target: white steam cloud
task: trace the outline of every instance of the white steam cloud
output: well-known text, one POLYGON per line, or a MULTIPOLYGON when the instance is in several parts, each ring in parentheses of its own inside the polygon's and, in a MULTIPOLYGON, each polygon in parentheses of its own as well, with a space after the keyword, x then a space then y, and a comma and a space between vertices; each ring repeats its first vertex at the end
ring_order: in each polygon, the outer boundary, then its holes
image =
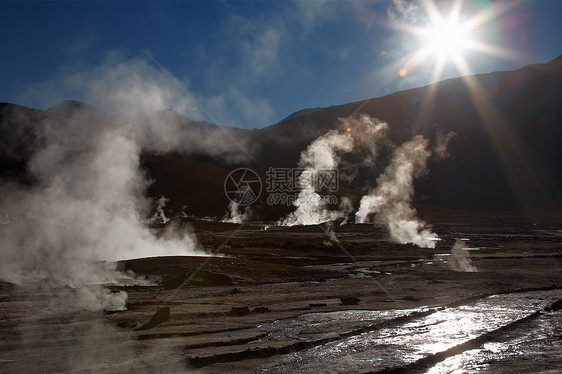
POLYGON ((433 148, 433 152, 435 156, 439 159, 444 159, 450 156, 448 148, 451 141, 458 133, 452 131, 447 133, 443 132, 443 130, 439 129, 436 135, 435 144, 433 148))
POLYGON ((353 205, 351 199, 345 196, 344 195, 341 199, 339 207, 344 216, 344 220, 340 223, 340 226, 346 225, 348 222, 350 213, 354 212, 353 211, 353 205))
POLYGON ((476 272, 478 271, 476 267, 472 265, 469 252, 466 248, 466 244, 462 241, 456 241, 453 246, 451 250, 451 256, 449 260, 449 266, 451 270, 463 272, 476 272))
POLYGON ((299 179, 300 189, 301 189, 298 197, 294 203, 296 210, 279 222, 280 225, 312 225, 334 220, 343 217, 342 212, 328 210, 325 200, 315 190, 315 181, 318 177, 319 170, 332 170, 336 169, 339 163, 339 159, 338 152, 349 152, 353 146, 353 141, 351 135, 347 133, 343 133, 336 130, 332 130, 313 141, 301 155, 299 166, 304 169, 299 179))
POLYGON ((426 248, 434 248, 437 235, 427 228, 424 222, 416 218, 416 212, 411 203, 414 193, 413 179, 426 173, 426 165, 431 153, 427 148, 428 142, 423 136, 418 135, 395 150, 391 161, 384 172, 377 180, 377 186, 370 194, 363 197, 356 215, 356 223, 366 223, 369 215, 375 214, 375 222, 388 229, 391 239, 403 244, 410 243, 426 248))
POLYGON ((92 105, 112 117, 113 126, 128 129, 131 139, 144 150, 159 152, 175 151, 210 155, 234 163, 248 160, 253 147, 236 134, 242 130, 198 122, 209 117, 209 113, 189 90, 189 82, 181 82, 174 78, 166 71, 161 70, 146 57, 125 58, 122 53, 109 52, 101 64, 91 69, 74 71, 63 70, 52 80, 27 90, 21 97, 21 101, 36 103, 40 107, 47 107, 73 96, 92 105), (187 114, 188 119, 179 113, 187 114))
MULTIPOLYGON (((313 141, 301 155, 299 166, 305 169, 300 179, 301 192, 294 203, 296 210, 277 223, 281 225, 312 225, 344 218, 343 224, 347 223, 347 215, 352 209, 351 201, 346 197, 342 198, 339 210, 329 210, 325 201, 315 189, 314 178, 320 170, 335 169, 340 165, 340 155, 358 148, 367 149, 362 155, 364 163, 375 165, 380 146, 390 143, 387 137, 388 124, 360 113, 340 120, 340 130, 332 130, 313 141)), ((422 176, 427 170, 427 162, 432 153, 428 148, 428 140, 419 135, 395 149, 390 163, 377 181, 377 187, 369 194, 363 197, 355 217, 355 223, 365 223, 373 214, 375 223, 387 228, 391 239, 403 244, 411 243, 421 247, 434 248, 438 236, 429 229, 424 222, 416 218, 416 211, 411 205, 414 194, 414 178, 422 176)), ((445 155, 447 146, 454 133, 438 136, 437 146, 441 156, 445 155)))
POLYGON ((338 130, 332 130, 313 141, 301 154, 299 165, 304 170, 299 180, 301 190, 298 197, 294 203, 296 210, 277 223, 281 225, 313 225, 344 218, 343 223, 347 222, 347 216, 352 210, 351 202, 348 197, 341 198, 339 210, 329 210, 325 199, 315 189, 315 181, 319 173, 326 170, 336 170, 340 164, 340 154, 349 152, 360 144, 367 144, 369 152, 366 156, 372 164, 377 155, 377 145, 384 139, 388 125, 376 119, 364 114, 358 114, 339 120, 338 130))
POLYGON ((229 223, 241 224, 249 219, 251 215, 251 210, 249 206, 246 206, 243 211, 240 209, 240 205, 234 201, 230 201, 228 206, 228 210, 226 214, 220 222, 229 223))
MULTIPOLYGON (((109 119, 92 107, 68 103, 52 110, 36 130, 41 146, 35 147, 27 168, 34 183, 26 185, 0 180, 0 234, 2 238, 0 245, 0 279, 22 285, 69 286, 80 290, 74 302, 89 310, 125 308, 126 294, 108 292, 101 284, 137 281, 133 275, 119 272, 114 264, 105 262, 139 257, 199 254, 195 237, 185 230, 166 230, 157 236, 148 228, 146 219, 151 205, 144 195, 149 183, 139 167, 141 151, 150 145, 151 150, 167 151, 177 148, 184 137, 171 135, 181 126, 168 117, 168 122, 150 119, 120 116, 109 119)), ((125 110, 134 113, 161 107, 168 99, 174 100, 168 87, 162 88, 159 80, 141 78, 146 65, 136 60, 125 66, 120 63, 112 69, 107 65, 97 69, 89 75, 85 73, 72 75, 65 83, 87 84, 93 76, 91 91, 98 97, 107 97, 107 106, 117 103, 125 110)), ((213 134, 208 134, 205 147, 213 147, 226 141, 223 137, 213 144, 213 134)), ((160 199, 157 214, 160 219, 167 220, 163 210, 166 199, 160 199)))
POLYGON ((152 224, 166 224, 171 220, 165 214, 164 209, 166 205, 169 201, 169 199, 167 199, 163 196, 156 201, 157 204, 156 209, 156 210, 153 216, 148 219, 148 222, 152 224))

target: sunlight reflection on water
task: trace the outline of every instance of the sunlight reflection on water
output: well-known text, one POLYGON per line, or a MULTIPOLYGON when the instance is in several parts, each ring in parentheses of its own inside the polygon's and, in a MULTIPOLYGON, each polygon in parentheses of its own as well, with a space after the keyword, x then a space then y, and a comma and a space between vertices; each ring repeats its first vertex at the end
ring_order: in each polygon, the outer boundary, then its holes
MULTIPOLYGON (((366 372, 406 366, 429 355, 442 352, 528 316, 552 303, 560 297, 560 290, 546 291, 491 296, 474 303, 454 308, 446 308, 398 326, 384 328, 368 332, 299 352, 287 356, 282 364, 265 370, 265 372, 285 372, 290 368, 291 373, 319 372, 329 368, 331 372, 366 372)), ((475 370, 486 365, 478 363, 491 356, 500 357, 509 349, 501 342, 484 344, 479 350, 468 350, 463 354, 449 357, 431 369, 431 373, 463 372, 467 365, 475 370)), ((367 312, 371 321, 376 320, 376 314, 382 312, 348 311, 339 317, 352 318, 364 318, 367 312)), ((339 319, 337 314, 322 314, 322 319, 339 319)), ((307 323, 311 323, 316 317, 309 315, 307 323)), ((401 311, 392 311, 397 314, 401 311)))

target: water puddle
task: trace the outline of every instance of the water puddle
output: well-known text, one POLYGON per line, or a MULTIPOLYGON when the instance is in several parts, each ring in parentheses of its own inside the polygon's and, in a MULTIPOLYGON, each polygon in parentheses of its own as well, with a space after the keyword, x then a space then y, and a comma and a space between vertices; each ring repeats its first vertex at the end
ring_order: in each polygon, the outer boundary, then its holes
MULTIPOLYGON (((561 290, 552 290, 489 296, 479 301, 465 305, 436 311, 426 316, 409 320, 404 323, 382 328, 340 339, 305 350, 281 357, 279 364, 262 371, 268 373, 287 372, 296 373, 325 372, 327 367, 332 372, 374 372, 387 369, 404 367, 434 354, 440 353, 523 319, 550 305, 562 297, 561 290)), ((353 311, 309 314, 289 321, 277 321, 271 324, 259 326, 261 330, 271 332, 265 339, 281 339, 290 336, 296 339, 318 336, 327 331, 332 331, 340 323, 343 331, 354 325, 356 320, 361 324, 378 322, 410 314, 414 310, 397 310, 393 311, 353 311)), ((522 337, 506 337, 498 342, 488 342, 480 347, 446 359, 434 367, 432 373, 449 373, 458 369, 464 372, 465 362, 470 363, 475 372, 491 358, 498 359, 504 357, 511 349, 522 353, 525 349, 527 339, 524 333, 522 337)), ((543 323, 545 331, 539 333, 533 329, 526 335, 530 337, 549 336, 548 323, 543 323)), ((560 318, 556 326, 560 332, 560 318)))
POLYGON ((311 313, 302 315, 294 319, 280 320, 258 326, 258 331, 269 334, 255 343, 261 344, 265 342, 273 342, 277 340, 284 340, 288 338, 292 338, 302 341, 315 341, 313 340, 329 337, 337 337, 342 333, 350 331, 408 315, 414 312, 422 311, 424 309, 408 309, 404 310, 372 311, 362 311, 356 310, 319 313, 311 313))
POLYGON ((501 337, 502 342, 489 342, 476 349, 471 349, 448 358, 426 371, 427 374, 463 373, 500 372, 559 372, 562 367, 562 342, 560 338, 562 331, 562 311, 541 313, 534 321, 525 322, 515 330, 503 333, 501 337))

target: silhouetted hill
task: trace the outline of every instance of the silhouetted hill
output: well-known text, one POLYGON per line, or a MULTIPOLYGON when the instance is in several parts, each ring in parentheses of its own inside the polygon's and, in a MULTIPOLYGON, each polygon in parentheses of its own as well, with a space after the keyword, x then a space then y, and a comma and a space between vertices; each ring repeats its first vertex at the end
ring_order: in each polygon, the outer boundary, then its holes
MULTIPOLYGON (((249 167, 257 171, 265 182, 265 173, 269 167, 296 167, 302 150, 315 138, 338 125, 338 120, 360 112, 389 123, 389 137, 394 144, 398 145, 420 133, 435 143, 440 134, 455 133, 448 147, 449 158, 440 159, 435 152, 429 163, 430 175, 416 182, 416 201, 423 204, 482 213, 526 214, 560 214, 562 209, 562 95, 562 56, 548 63, 532 65, 514 71, 489 73, 447 80, 427 86, 364 101, 325 108, 304 109, 269 127, 250 130, 231 128, 191 120, 171 110, 127 118, 110 118, 90 105, 74 101, 66 101, 48 110, 42 111, 0 102, 0 176, 32 183, 26 166, 35 150, 45 146, 45 129, 53 129, 79 117, 82 122, 95 122, 102 126, 110 126, 117 121, 128 121, 148 130, 137 139, 143 149, 142 166, 153 181, 148 191, 151 196, 157 198, 163 195, 170 199, 167 207, 177 212, 185 208, 188 214, 222 216, 228 202, 223 191, 224 178, 236 167, 249 167), (155 122, 159 126, 144 126, 155 122)), ((357 177, 351 182, 343 182, 339 194, 352 196, 356 205, 368 186, 374 187, 378 176, 387 164, 383 162, 374 166, 362 163, 360 152, 346 156, 345 163, 356 169, 357 177)), ((293 208, 287 207, 271 207, 265 203, 265 194, 254 207, 263 218, 278 218, 293 208)))
POLYGON ((8 177, 23 180, 25 176, 26 165, 35 150, 41 148, 44 144, 38 133, 41 126, 50 117, 45 111, 37 110, 17 105, 5 103, 0 103, 0 177, 8 177))
MULTIPOLYGON (((446 80, 429 86, 395 93, 384 97, 327 108, 284 120, 273 126, 255 132, 256 142, 268 145, 261 150, 257 167, 294 165, 298 160, 298 153, 314 138, 337 125, 338 118, 344 118, 356 112, 366 113, 390 124, 390 139, 399 144, 420 133, 434 141, 438 131, 445 133, 452 131, 456 133, 449 146, 450 158, 431 161, 429 178, 418 183, 417 190, 418 200, 431 204, 473 211, 492 213, 529 213, 560 212, 562 205, 562 108, 562 56, 546 64, 531 65, 515 71, 491 73, 446 80)), ((371 176, 364 172, 354 184, 359 187, 371 176)))

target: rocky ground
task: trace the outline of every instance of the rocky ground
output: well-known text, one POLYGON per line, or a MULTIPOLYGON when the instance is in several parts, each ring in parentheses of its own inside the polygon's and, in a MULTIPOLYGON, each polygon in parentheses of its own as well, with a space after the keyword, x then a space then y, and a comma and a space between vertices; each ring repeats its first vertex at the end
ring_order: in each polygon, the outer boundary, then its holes
POLYGON ((191 222, 200 243, 213 257, 172 257, 129 260, 119 263, 120 268, 143 276, 152 283, 144 286, 107 286, 113 293, 124 289, 128 294, 126 311, 94 313, 58 308, 55 293, 65 294, 73 291, 22 288, 8 283, 0 283, 0 372, 179 372, 193 370, 199 372, 395 372, 410 371, 449 372, 458 367, 467 372, 526 367, 525 371, 556 372, 562 369, 560 301, 562 297, 562 222, 513 218, 471 219, 464 218, 445 222, 433 221, 433 230, 441 236, 433 250, 388 242, 385 232, 370 225, 320 226, 281 228, 254 224, 234 225, 200 221, 191 222), (455 243, 463 243, 464 249, 452 252, 455 243))

